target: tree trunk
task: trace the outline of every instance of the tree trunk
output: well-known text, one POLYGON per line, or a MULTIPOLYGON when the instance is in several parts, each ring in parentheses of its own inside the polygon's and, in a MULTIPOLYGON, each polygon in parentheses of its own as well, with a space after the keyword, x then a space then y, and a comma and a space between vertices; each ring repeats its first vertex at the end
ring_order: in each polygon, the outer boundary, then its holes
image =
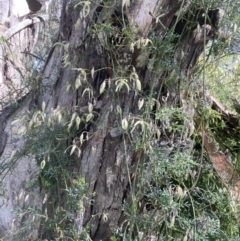
MULTIPOLYGON (((64 0, 58 38, 51 50, 41 73, 37 78, 39 82, 36 89, 32 90, 18 102, 17 109, 5 108, 1 114, 1 132, 0 151, 4 165, 11 165, 12 171, 8 173, 4 172, 5 180, 11 180, 10 186, 4 186, 10 203, 1 207, 1 212, 8 212, 16 206, 10 195, 17 196, 23 206, 29 201, 36 210, 42 210, 47 219, 36 219, 41 223, 37 232, 31 237, 50 240, 64 237, 55 229, 46 229, 44 222, 48 219, 52 219, 60 210, 65 209, 68 202, 66 186, 73 186, 78 177, 82 177, 87 187, 79 209, 74 211, 74 217, 58 223, 63 227, 74 225, 76 232, 75 237, 83 236, 83 229, 89 227, 89 235, 93 241, 110 240, 114 230, 127 227, 125 222, 127 213, 123 211, 123 206, 137 201, 132 192, 137 187, 138 177, 137 168, 149 162, 147 154, 151 148, 153 138, 159 137, 161 142, 167 140, 165 130, 154 117, 154 113, 163 105, 177 105, 180 100, 180 82, 189 79, 194 72, 194 66, 209 39, 213 38, 218 25, 216 17, 219 13, 218 9, 209 15, 211 22, 202 20, 201 8, 194 7, 191 1, 152 0, 134 1, 125 1, 124 7, 120 1, 93 1, 68 2, 64 0), (17 135, 11 136, 12 121, 27 112, 36 113, 44 112, 47 120, 54 110, 58 110, 68 120, 69 134, 62 137, 59 132, 56 140, 49 142, 61 156, 56 157, 51 153, 46 154, 35 152, 29 147, 30 156, 27 152, 22 153, 20 149, 29 144, 28 139, 20 137, 17 143, 13 143, 17 135), (50 177, 44 171, 53 163, 59 164, 62 157, 69 175, 64 179, 53 179, 60 185, 55 185, 53 189, 46 189, 46 178, 50 177), (39 175, 41 194, 39 195, 29 193, 25 183, 32 178, 33 172, 35 180, 39 175), (186 18, 194 18, 195 24, 186 28, 186 18), (12 185, 18 185, 19 190, 16 194, 11 191, 12 185), (18 153, 18 159, 10 158, 13 149, 18 153), (25 195, 25 201, 20 200, 19 196, 22 191, 25 195), (42 170, 36 167, 36 163, 44 166, 42 170), (21 179, 16 170, 24 172, 21 179), (23 183, 19 188, 17 180, 23 183), (25 165, 30 165, 29 173, 26 173, 29 168, 25 165), (195 15, 189 14, 195 10, 195 15), (60 137, 65 142, 59 142, 60 137), (161 129, 162 135, 158 137, 161 129)), ((184 113, 190 117, 186 127, 187 133, 185 139, 189 137, 193 123, 193 113, 188 108, 184 113)), ((29 123, 33 120, 33 127, 42 117, 37 114, 25 120, 29 123)), ((11 220, 1 220, 7 233, 13 218, 11 214, 11 220)), ((63 133, 67 127, 60 121, 63 133)), ((40 132, 35 135, 31 140, 40 137, 40 132)), ((39 139, 38 142, 44 143, 45 139, 39 139)), ((16 219, 22 225, 24 220, 16 219)))
MULTIPOLYGON (((30 181, 36 177, 37 167, 33 157, 27 156, 18 159, 18 161, 12 159, 10 156, 19 151, 24 145, 24 140, 17 137, 12 128, 11 123, 18 115, 21 116, 25 114, 29 111, 28 106, 23 104, 24 101, 30 101, 31 98, 27 97, 30 91, 36 82, 37 74, 46 57, 43 55, 48 52, 48 48, 41 50, 43 44, 50 44, 45 40, 48 35, 49 27, 48 27, 50 16, 43 12, 37 16, 32 16, 27 3, 25 0, 3 0, 0 4, 1 40, 0 45, 0 139, 0 148, 1 162, 0 174, 1 178, 0 217, 0 237, 6 240, 19 240, 18 234, 14 236, 20 225, 22 218, 13 212, 20 208, 25 208, 29 201, 33 206, 41 208, 41 200, 39 196, 35 198, 34 194, 28 199, 29 195, 26 186, 30 181), (29 200, 23 201, 25 197, 29 200)), ((27 238, 34 240, 37 236, 37 224, 31 227, 36 230, 31 232, 27 238)), ((59 9, 60 5, 55 10, 55 22, 59 16, 59 9)), ((52 22, 51 31, 56 27, 56 23, 52 22)))

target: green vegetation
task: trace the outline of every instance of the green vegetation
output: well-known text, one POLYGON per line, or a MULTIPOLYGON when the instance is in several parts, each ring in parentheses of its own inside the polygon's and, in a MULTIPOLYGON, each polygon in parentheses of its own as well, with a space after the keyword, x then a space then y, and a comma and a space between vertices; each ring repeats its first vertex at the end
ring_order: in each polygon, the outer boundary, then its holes
MULTIPOLYGON (((94 24, 90 31, 91 35, 111 57, 111 67, 105 66, 101 69, 87 69, 83 67, 73 68, 68 41, 54 44, 61 47, 65 54, 62 59, 63 67, 77 72, 76 81, 65 86, 67 94, 81 89, 81 97, 88 100, 87 106, 74 106, 71 110, 58 106, 46 111, 46 102, 42 103, 41 110, 34 108, 26 115, 16 117, 12 124, 13 129, 17 129, 17 137, 24 139, 24 147, 10 157, 12 165, 24 156, 32 156, 38 165, 39 171, 31 182, 26 183, 26 190, 32 195, 23 197, 25 202, 33 197, 40 185, 40 195, 43 201, 42 210, 26 204, 24 210, 16 210, 16 214, 21 218, 21 227, 19 231, 21 240, 31 234, 31 220, 36 219, 39 225, 39 240, 90 240, 91 219, 87 224, 83 222, 85 207, 93 202, 93 197, 89 198, 88 191, 90 184, 80 175, 82 150, 95 133, 90 133, 89 129, 101 125, 100 108, 93 97, 97 91, 99 96, 109 95, 117 103, 114 112, 118 129, 125 147, 125 157, 129 144, 138 158, 131 170, 126 161, 128 180, 128 194, 124 201, 122 208, 126 218, 118 228, 114 228, 111 240, 138 241, 142 240, 225 241, 239 241, 239 214, 232 202, 228 188, 219 177, 208 154, 204 149, 201 129, 195 125, 195 118, 199 117, 202 126, 208 130, 212 139, 222 152, 228 149, 233 157, 233 168, 239 172, 239 126, 225 138, 219 133, 226 131, 226 123, 219 112, 213 109, 209 98, 211 94, 237 115, 236 111, 233 107, 232 98, 240 99, 238 88, 239 63, 236 56, 225 54, 222 41, 218 40, 217 56, 213 54, 212 47, 215 43, 206 49, 191 74, 185 73, 181 65, 184 60, 184 53, 177 56, 177 44, 185 36, 177 34, 175 30, 176 24, 172 26, 163 38, 156 37, 153 29, 148 38, 136 39, 123 17, 116 15, 106 16, 104 23, 94 24), (132 108, 132 115, 125 115, 120 96, 134 94, 137 100, 132 108), (112 78, 105 79, 95 89, 91 82, 96 73, 109 68, 112 72, 112 78), (152 73, 148 85, 142 81, 141 70, 145 68, 152 73), (125 60, 118 60, 118 55, 123 47, 128 47, 125 60), (128 64, 136 51, 139 55, 132 63, 128 64), (113 27, 113 18, 119 25, 113 27), (161 77, 165 81, 158 81, 161 77)), ((87 17, 90 12, 90 1, 77 1, 74 11, 83 10, 83 17, 87 17)), ((2 170, 6 170, 9 166, 1 165, 2 170)), ((34 83, 30 88, 39 90, 34 83)), ((102 217, 106 221, 112 217, 102 217)), ((210 7, 209 2, 202 6, 210 7)))

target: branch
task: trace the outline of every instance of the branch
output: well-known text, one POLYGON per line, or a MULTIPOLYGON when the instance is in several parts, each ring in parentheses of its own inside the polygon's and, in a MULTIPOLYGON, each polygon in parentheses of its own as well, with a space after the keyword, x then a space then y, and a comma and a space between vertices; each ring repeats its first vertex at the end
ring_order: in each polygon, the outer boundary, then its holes
POLYGON ((12 36, 29 26, 33 24, 34 24, 45 21, 48 19, 48 16, 46 15, 42 16, 37 16, 30 19, 26 19, 12 27, 5 31, 3 35, 2 36, 7 40, 9 40, 12 36))
POLYGON ((40 61, 44 61, 44 59, 38 56, 27 51, 24 51, 20 53, 31 55, 29 56, 31 56, 40 60, 40 61))
MULTIPOLYGON (((42 16, 37 16, 30 19, 31 18, 26 19, 12 27, 5 31, 2 35, 3 39, 8 40, 13 36, 22 30, 28 27, 33 24, 35 24, 41 22, 45 22, 48 18, 47 14, 42 16)), ((2 44, 0 44, 0 84, 3 83, 4 78, 3 77, 3 68, 4 62, 3 64, 4 49, 4 45, 2 44)))
MULTIPOLYGON (((239 175, 236 170, 232 166, 232 164, 228 161, 230 161, 226 155, 217 148, 217 144, 212 140, 210 130, 205 126, 201 122, 200 116, 195 118, 195 123, 200 135, 203 139, 203 145, 209 156, 213 164, 215 170, 221 179, 223 183, 228 189, 232 200, 235 204, 239 204, 240 200, 240 179, 239 175)), ((212 109, 213 109, 220 113, 224 121, 229 125, 235 128, 239 127, 239 117, 230 111, 225 109, 223 105, 216 99, 212 96, 210 96, 212 101, 212 109)), ((239 216, 236 217, 239 219, 239 216)))
POLYGON ((227 124, 233 128, 237 128, 239 125, 239 116, 232 112, 233 111, 226 110, 222 104, 216 99, 212 96, 210 96, 212 103, 212 108, 221 114, 222 117, 226 124, 227 124))
MULTIPOLYGON (((203 144, 213 164, 213 166, 215 170, 221 179, 223 183, 228 189, 232 200, 234 205, 239 205, 240 199, 240 180, 239 175, 229 162, 229 161, 225 154, 224 154, 220 151, 219 151, 214 142, 211 138, 210 134, 207 129, 203 125, 200 136, 201 134, 203 139, 203 144)), ((199 128, 201 126, 201 122, 200 118, 196 118, 196 124, 199 128)), ((239 216, 235 211, 235 214, 239 221, 239 216)))

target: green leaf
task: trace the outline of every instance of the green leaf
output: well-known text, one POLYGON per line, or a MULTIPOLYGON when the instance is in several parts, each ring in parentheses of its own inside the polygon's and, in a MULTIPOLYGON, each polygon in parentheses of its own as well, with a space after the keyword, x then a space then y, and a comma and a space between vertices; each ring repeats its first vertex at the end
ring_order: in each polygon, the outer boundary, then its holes
POLYGON ((79 127, 81 120, 79 116, 77 116, 76 121, 76 126, 77 129, 78 131, 79 127))
POLYGON ((92 80, 94 77, 94 73, 95 71, 93 66, 91 70, 91 74, 92 80))
POLYGON ((92 119, 93 115, 91 112, 90 114, 88 114, 86 118, 86 122, 88 122, 92 119))
POLYGON ((100 87, 100 93, 101 95, 104 91, 106 86, 106 81, 104 80, 100 87))
POLYGON ((40 168, 43 169, 45 167, 46 161, 44 160, 43 159, 40 165, 40 168))
POLYGON ((90 114, 93 110, 93 104, 89 102, 88 105, 88 110, 90 114))
POLYGON ((142 97, 140 100, 139 98, 138 105, 139 110, 143 107, 144 103, 144 99, 142 97))
POLYGON ((76 145, 73 145, 71 149, 70 156, 71 156, 77 147, 76 145))
POLYGON ((46 104, 43 100, 42 105, 42 112, 44 112, 46 107, 46 104))
POLYGON ((81 82, 80 75, 79 75, 76 80, 75 83, 75 87, 76 91, 81 85, 81 82))
POLYGON ((134 81, 136 81, 136 87, 138 91, 141 91, 141 83, 139 79, 138 78, 134 81))
POLYGON ((128 122, 125 117, 122 121, 122 129, 125 130, 128 128, 128 122))

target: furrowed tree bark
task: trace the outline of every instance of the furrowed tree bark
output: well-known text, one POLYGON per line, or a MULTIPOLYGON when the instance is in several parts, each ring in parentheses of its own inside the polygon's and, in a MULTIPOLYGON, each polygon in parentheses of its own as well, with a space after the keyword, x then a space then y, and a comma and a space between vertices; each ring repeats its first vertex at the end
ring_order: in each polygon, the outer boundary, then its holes
MULTIPOLYGON (((124 7, 120 1, 95 1, 90 4, 89 12, 83 12, 86 1, 74 7, 74 2, 63 0, 60 28, 57 43, 51 50, 40 78, 40 90, 36 93, 30 90, 23 102, 19 104, 18 111, 41 109, 42 103, 46 102, 46 112, 50 112, 52 108, 62 107, 71 114, 75 111, 79 113, 83 110, 87 113, 90 102, 97 113, 93 121, 82 127, 82 133, 78 134, 78 138, 83 132, 87 133, 88 139, 86 139, 81 147, 81 157, 72 157, 74 165, 70 168, 74 176, 83 176, 88 185, 87 194, 90 201, 84 204, 83 213, 77 215, 75 224, 79 234, 85 226, 90 225, 90 235, 93 241, 109 241, 115 229, 123 225, 126 217, 122 209, 123 204, 132 202, 130 195, 130 188, 134 179, 137 163, 144 159, 145 149, 134 150, 131 141, 141 137, 140 129, 136 128, 135 132, 129 133, 122 128, 121 120, 125 119, 129 123, 135 123, 141 113, 138 104, 142 97, 151 93, 151 98, 155 98, 160 103, 165 98, 167 103, 178 103, 180 99, 180 92, 178 85, 182 78, 190 78, 194 67, 208 40, 213 38, 217 23, 205 23, 193 26, 185 33, 186 22, 178 22, 178 15, 186 13, 186 17, 193 17, 187 14, 191 6, 190 1, 173 1, 169 0, 159 1, 148 0, 134 1, 124 7), (160 66, 153 70, 148 64, 149 59, 154 62, 158 58, 157 54, 142 51, 153 35, 159 38, 160 44, 172 31, 178 36, 170 41, 173 54, 165 57, 171 61, 172 67, 167 70, 160 66), (116 91, 118 81, 129 78, 134 69, 141 83, 141 88, 133 80, 129 92, 127 87, 123 86, 120 91, 116 91), (84 79, 81 69, 86 72, 86 80, 78 89, 74 88, 66 89, 68 85, 75 86, 76 80, 79 76, 84 79), (172 86, 164 87, 164 80, 169 79, 174 71, 178 77, 172 86), (100 88, 105 81, 106 86, 104 91, 100 93, 100 88), (110 31, 101 26, 107 23, 110 31), (128 31, 131 36, 125 35, 123 31, 128 31), (123 39, 117 39, 120 34, 123 39), (51 88, 45 87, 50 84, 51 88), (89 91, 85 92, 88 86, 89 91)), ((3 135, 0 148, 0 153, 6 156, 6 146, 13 145, 3 135)), ((2 132, 8 134, 10 130, 10 121, 13 115, 9 119, 2 127, 2 132)), ((54 233, 41 233, 41 238, 49 239, 54 238, 54 233)), ((50 193, 48 199, 53 200, 57 197, 55 193, 50 193)), ((54 216, 53 210, 47 207, 49 216, 54 216)), ((0 116, 6 115, 7 109, 0 116)))
MULTIPOLYGON (((31 73, 32 69, 28 69, 36 64, 36 44, 39 37, 42 33, 43 25, 47 35, 47 30, 46 25, 49 18, 46 14, 43 16, 29 16, 30 10, 25 0, 4 0, 0 2, 0 18, 1 30, 0 34, 1 38, 0 47, 0 156, 0 191, 1 194, 0 199, 0 237, 4 240, 18 240, 18 234, 13 236, 20 225, 22 218, 17 216, 14 212, 19 208, 24 208, 27 203, 22 202, 19 197, 25 197, 29 194, 26 190, 26 183, 34 179, 38 168, 37 167, 33 157, 27 156, 20 158, 18 162, 12 161, 10 156, 14 153, 18 152, 24 145, 24 141, 19 139, 13 132, 11 126, 11 122, 15 119, 17 115, 21 116, 25 114, 29 111, 28 107, 32 98, 31 94, 28 95, 30 88, 26 85, 30 77, 32 82, 35 77, 31 73)), ((37 197, 31 196, 28 201, 32 202, 33 206, 41 208, 40 204, 42 200, 37 197)), ((37 238, 37 226, 31 226, 35 231, 31 232, 31 236, 25 237, 33 240, 37 238)))

